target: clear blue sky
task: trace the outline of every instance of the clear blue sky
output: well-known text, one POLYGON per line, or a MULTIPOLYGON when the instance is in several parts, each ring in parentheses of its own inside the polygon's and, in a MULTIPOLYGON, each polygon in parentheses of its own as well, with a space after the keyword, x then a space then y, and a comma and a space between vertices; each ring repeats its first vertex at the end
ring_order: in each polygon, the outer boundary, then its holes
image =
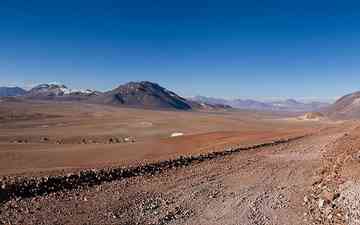
POLYGON ((75 88, 93 88, 105 90, 131 80, 147 80, 156 82, 185 96, 192 96, 197 94, 229 98, 240 97, 262 98, 267 97, 303 97, 332 98, 360 89, 360 1, 313 1, 265 1, 188 0, 176 1, 163 0, 153 1, 137 0, 131 1, 90 1, 66 1, 31 1, 3 0, 0 4, 0 85, 14 85, 27 86, 38 83, 55 81, 64 83, 75 88))

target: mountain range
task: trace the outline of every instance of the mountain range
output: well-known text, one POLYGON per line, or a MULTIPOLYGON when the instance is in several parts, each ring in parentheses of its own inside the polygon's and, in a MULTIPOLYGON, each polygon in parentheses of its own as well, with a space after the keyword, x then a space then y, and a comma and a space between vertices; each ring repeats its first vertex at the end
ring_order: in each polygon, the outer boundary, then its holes
POLYGON ((53 83, 47 84, 41 84, 34 87, 28 91, 20 88, 1 87, 0 97, 15 97, 19 99, 66 101, 83 101, 91 103, 103 104, 120 105, 131 107, 155 109, 195 110, 228 110, 232 108, 226 105, 218 104, 201 103, 184 98, 169 90, 155 83, 147 81, 143 81, 139 82, 131 82, 121 85, 114 89, 106 92, 101 92, 88 89, 84 90, 73 90, 62 84, 53 83))
POLYGON ((84 101, 89 103, 106 104, 133 107, 155 109, 190 110, 224 110, 245 109, 261 111, 276 111, 299 112, 321 112, 331 117, 342 118, 360 118, 360 92, 356 92, 345 96, 341 98, 333 104, 318 102, 305 103, 292 99, 273 101, 261 101, 249 99, 241 99, 227 100, 227 99, 198 96, 191 98, 185 98, 163 87, 158 84, 147 81, 131 82, 121 85, 109 91, 103 92, 88 89, 84 90, 77 90, 71 89, 64 85, 54 83, 38 85, 27 91, 18 87, 0 87, 0 97, 12 97, 15 99, 21 99, 67 101, 84 101))
POLYGON ((281 101, 282 100, 274 101, 268 101, 266 102, 249 99, 242 99, 228 100, 219 98, 215 98, 200 96, 196 96, 191 99, 195 101, 213 104, 221 104, 228 105, 234 108, 243 109, 247 109, 263 111, 279 111, 298 112, 313 111, 317 111, 329 106, 329 103, 317 102, 304 103, 293 99, 289 99, 281 101))

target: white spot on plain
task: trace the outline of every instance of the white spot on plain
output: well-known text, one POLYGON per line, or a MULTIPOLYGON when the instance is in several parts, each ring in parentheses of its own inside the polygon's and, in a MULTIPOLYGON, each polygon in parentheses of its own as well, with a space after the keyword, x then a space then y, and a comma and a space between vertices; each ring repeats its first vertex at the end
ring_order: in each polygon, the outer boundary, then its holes
POLYGON ((174 132, 176 133, 172 133, 171 136, 172 137, 184 136, 183 135, 185 134, 178 132, 174 132))

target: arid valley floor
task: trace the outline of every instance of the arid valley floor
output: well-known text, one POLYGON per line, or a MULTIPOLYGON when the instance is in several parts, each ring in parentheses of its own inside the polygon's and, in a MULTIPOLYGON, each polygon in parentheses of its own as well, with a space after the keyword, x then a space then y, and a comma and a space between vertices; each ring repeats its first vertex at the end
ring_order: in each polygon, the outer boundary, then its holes
POLYGON ((255 225, 268 224, 359 224, 360 174, 360 121, 309 120, 289 119, 290 115, 235 110, 210 112, 190 112, 135 109, 82 103, 60 102, 20 102, 0 102, 0 167, 1 183, 0 224, 8 225, 47 224, 183 224, 204 225, 251 224, 255 225), (65 185, 54 188, 49 181, 60 182, 65 185), (181 137, 170 137, 173 133, 182 133, 181 137))

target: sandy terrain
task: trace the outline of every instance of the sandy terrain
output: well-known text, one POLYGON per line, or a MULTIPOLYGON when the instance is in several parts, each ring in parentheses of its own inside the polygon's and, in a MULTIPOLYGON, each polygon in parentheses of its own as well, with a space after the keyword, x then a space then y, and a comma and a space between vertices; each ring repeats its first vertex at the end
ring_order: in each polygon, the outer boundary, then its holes
MULTIPOLYGON (((22 174, 25 178, 31 175, 42 176, 72 171, 95 167, 99 168, 137 165, 146 162, 155 162, 184 155, 204 155, 203 159, 186 161, 171 167, 164 167, 154 173, 145 171, 89 186, 83 185, 68 190, 64 189, 24 198, 3 199, 0 209, 0 224, 195 224, 254 224, 358 224, 360 214, 357 208, 360 194, 359 170, 360 124, 356 120, 339 123, 283 120, 277 116, 247 112, 233 112, 219 113, 154 111, 68 104, 48 105, 45 110, 39 102, 24 110, 30 117, 37 114, 38 118, 12 121, 7 117, 1 125, 0 172, 4 175, 22 174), (266 143, 291 137, 299 137, 299 139, 235 151, 213 157, 205 156, 214 151, 225 152, 230 148, 266 143), (176 132, 182 132, 183 136, 169 137, 176 132), (19 139, 28 141, 20 143, 10 143, 19 139), (123 140, 109 143, 110 138, 123 140), (55 142, 59 139, 64 140, 60 145, 55 142), (123 141, 128 136, 130 141, 123 141)), ((24 104, 17 103, 10 108, 21 111, 24 104)), ((8 187, 3 184, 2 191, 8 187)), ((9 113, 3 108, 3 114, 9 113)))
POLYGON ((185 154, 201 153, 219 150, 229 146, 251 144, 307 132, 313 128, 309 125, 281 122, 271 120, 274 116, 263 114, 257 114, 246 112, 213 113, 195 112, 177 112, 131 109, 84 104, 74 104, 61 102, 56 104, 42 103, 4 103, 0 109, 3 120, 0 124, 0 171, 1 175, 57 170, 107 166, 112 165, 126 165, 135 164, 141 161, 151 161, 170 158, 185 154), (170 138, 173 132, 182 132, 183 136, 170 138))

